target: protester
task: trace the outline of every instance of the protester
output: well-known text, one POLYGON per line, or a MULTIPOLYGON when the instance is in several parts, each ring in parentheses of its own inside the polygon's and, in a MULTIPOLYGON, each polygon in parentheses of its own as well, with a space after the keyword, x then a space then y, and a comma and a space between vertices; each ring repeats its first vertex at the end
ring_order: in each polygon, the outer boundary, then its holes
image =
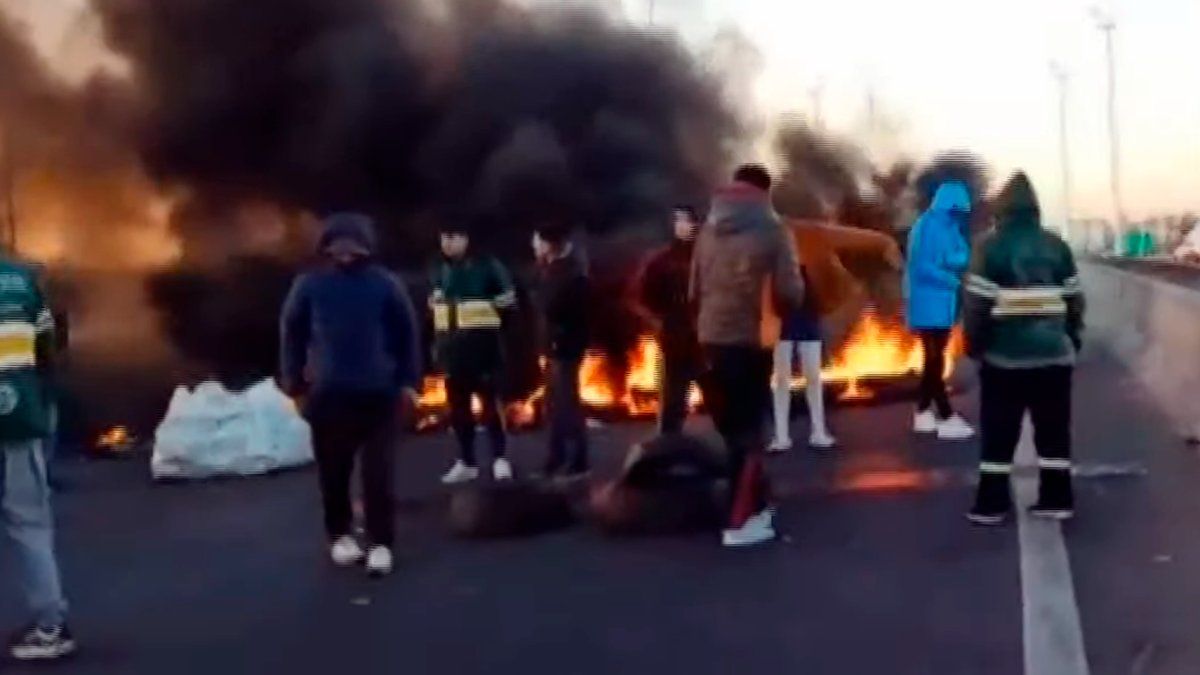
POLYGON ((673 241, 654 255, 644 268, 640 282, 640 300, 645 311, 655 324, 657 338, 662 354, 659 376, 660 397, 659 430, 662 434, 681 433, 688 414, 688 396, 691 385, 700 375, 702 361, 695 329, 695 307, 689 297, 689 278, 695 239, 700 223, 694 209, 686 205, 674 208, 673 241))
POLYGON ((53 433, 52 373, 55 344, 53 317, 45 302, 33 270, 5 258, 0 261, 0 369, 0 502, 5 532, 17 556, 18 583, 23 587, 33 623, 9 644, 10 655, 17 660, 55 660, 72 654, 78 647, 67 624, 67 602, 63 594, 56 554, 45 445, 53 433))
POLYGON ((920 336, 924 353, 919 402, 914 418, 914 430, 920 433, 934 433, 942 440, 965 440, 974 436, 974 429, 952 409, 945 383, 945 351, 952 329, 958 318, 958 302, 962 276, 969 262, 970 252, 965 233, 971 207, 968 189, 961 181, 948 181, 938 187, 930 207, 912 226, 908 239, 908 256, 904 282, 908 326, 920 336))
POLYGON ((585 421, 579 389, 579 370, 588 340, 587 302, 588 284, 586 266, 569 238, 567 229, 559 226, 542 226, 535 232, 532 243, 539 270, 541 303, 548 360, 547 402, 550 416, 550 448, 544 474, 549 478, 576 479, 584 477, 590 470, 589 452, 585 421))
POLYGON ((331 557, 336 565, 349 566, 367 559, 367 571, 376 576, 390 573, 393 566, 392 454, 396 440, 398 404, 415 405, 419 368, 418 327, 408 294, 401 282, 373 260, 376 243, 372 219, 359 213, 341 213, 328 217, 318 246, 327 263, 297 278, 282 310, 282 373, 285 390, 294 395, 307 394, 305 414, 311 424, 323 498, 326 530, 332 542, 331 557), (361 456, 366 529, 370 545, 367 555, 352 534, 350 483, 357 454, 361 456))
POLYGON ((472 397, 477 395, 481 403, 482 420, 488 434, 493 459, 492 472, 496 481, 513 479, 513 467, 505 456, 506 438, 499 388, 503 354, 501 336, 504 313, 515 306, 516 297, 509 273, 497 259, 473 252, 469 235, 463 228, 445 227, 441 234, 441 256, 433 267, 431 275, 432 294, 429 301, 434 319, 436 359, 444 369, 452 425, 459 444, 459 458, 441 480, 448 485, 477 480, 479 472, 474 445, 476 426, 472 405, 472 397))
POLYGON ((826 423, 821 365, 823 351, 822 318, 840 309, 853 297, 861 293, 861 286, 843 265, 838 255, 846 253, 858 253, 880 258, 897 271, 904 264, 896 242, 888 236, 860 228, 839 226, 828 222, 828 213, 814 197, 800 216, 787 221, 796 249, 807 291, 804 304, 800 309, 789 313, 783 318, 780 341, 775 350, 774 409, 775 435, 769 450, 783 453, 791 449, 790 424, 791 382, 793 371, 793 356, 799 351, 806 384, 805 389, 810 421, 809 445, 815 448, 829 448, 837 444, 826 423))
POLYGON ((773 511, 768 505, 763 462, 765 414, 770 404, 771 351, 779 336, 778 321, 769 321, 781 311, 788 312, 801 308, 805 293, 794 249, 770 206, 771 177, 765 168, 753 164, 737 169, 732 184, 716 192, 709 220, 697 239, 691 283, 691 295, 698 303, 698 335, 707 363, 704 391, 705 401, 728 450, 730 462, 731 505, 723 542, 728 548, 754 545, 774 539, 773 511))
POLYGON ((1032 186, 1022 171, 1009 180, 997 198, 998 226, 978 247, 967 283, 965 327, 969 353, 981 362, 982 457, 977 499, 967 518, 980 525, 1001 524, 1012 509, 1010 478, 1013 457, 1026 411, 1031 417, 1040 470, 1039 498, 1031 513, 1056 520, 1073 517, 1074 505, 1071 477, 1071 395, 1073 368, 1081 343, 1084 303, 1073 255, 1063 239, 1041 227, 1039 204, 1032 186))

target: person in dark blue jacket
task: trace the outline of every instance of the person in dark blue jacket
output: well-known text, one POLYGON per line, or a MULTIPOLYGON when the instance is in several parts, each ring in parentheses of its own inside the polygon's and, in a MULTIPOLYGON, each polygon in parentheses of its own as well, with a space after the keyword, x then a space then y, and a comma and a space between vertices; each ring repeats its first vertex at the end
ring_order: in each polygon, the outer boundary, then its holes
POLYGON ((920 433, 934 433, 943 440, 964 440, 973 436, 975 430, 952 410, 944 380, 945 369, 944 354, 952 328, 957 320, 960 286, 970 259, 969 244, 964 234, 971 209, 968 187, 960 181, 948 181, 940 185, 928 210, 916 221, 909 233, 904 285, 908 326, 921 337, 924 358, 919 401, 913 428, 920 433))
POLYGON ((371 575, 384 575, 392 570, 393 517, 391 467, 401 398, 409 405, 415 404, 419 369, 419 330, 410 298, 401 281, 374 261, 375 237, 372 219, 359 213, 339 213, 328 217, 318 245, 326 264, 297 278, 283 308, 281 323, 282 386, 293 396, 307 394, 305 416, 311 424, 323 498, 326 530, 332 542, 331 557, 337 566, 350 566, 366 559, 371 575), (366 528, 371 546, 367 554, 353 537, 350 486, 356 455, 361 454, 366 528))

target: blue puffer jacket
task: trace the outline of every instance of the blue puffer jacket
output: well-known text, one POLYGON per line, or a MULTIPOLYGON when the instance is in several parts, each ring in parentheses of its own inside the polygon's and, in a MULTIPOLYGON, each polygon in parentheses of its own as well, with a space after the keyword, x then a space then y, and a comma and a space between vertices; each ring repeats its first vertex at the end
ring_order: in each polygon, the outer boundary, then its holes
POLYGON ((948 181, 939 187, 929 209, 916 221, 909 233, 904 285, 908 325, 912 329, 949 329, 956 321, 962 276, 969 263, 970 254, 969 245, 963 232, 963 224, 971 206, 967 186, 960 181, 948 181))

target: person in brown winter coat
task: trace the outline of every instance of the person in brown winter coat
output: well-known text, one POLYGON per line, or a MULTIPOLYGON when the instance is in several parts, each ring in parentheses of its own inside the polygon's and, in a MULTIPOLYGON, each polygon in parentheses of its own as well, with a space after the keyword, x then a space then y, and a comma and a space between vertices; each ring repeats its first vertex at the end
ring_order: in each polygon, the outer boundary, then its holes
POLYGON ((771 178, 765 167, 750 165, 737 170, 732 184, 716 192, 707 224, 701 228, 694 253, 691 295, 698 304, 698 335, 706 360, 703 392, 707 406, 728 450, 732 498, 723 543, 729 547, 753 546, 774 539, 773 510, 769 507, 763 463, 765 414, 771 402, 770 385, 773 347, 778 340, 778 315, 803 306, 804 288, 793 246, 770 205, 771 178))

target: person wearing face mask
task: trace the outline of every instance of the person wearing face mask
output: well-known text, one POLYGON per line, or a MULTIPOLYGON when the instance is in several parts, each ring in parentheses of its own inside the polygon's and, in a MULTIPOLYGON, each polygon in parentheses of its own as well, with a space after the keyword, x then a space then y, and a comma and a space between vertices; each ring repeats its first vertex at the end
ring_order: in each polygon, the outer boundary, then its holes
POLYGON ((920 337, 923 349, 923 363, 918 406, 914 418, 914 430, 919 433, 934 433, 941 440, 965 440, 974 436, 974 429, 951 408, 944 378, 945 365, 944 356, 951 330, 958 318, 960 287, 970 259, 970 247, 964 234, 971 210, 968 187, 960 181, 946 181, 939 186, 929 208, 919 218, 909 232, 904 284, 908 327, 920 337))
POLYGON ((327 218, 318 246, 323 264, 297 278, 283 307, 281 319, 281 377, 285 392, 305 399, 305 416, 311 425, 324 508, 325 527, 331 542, 330 556, 337 566, 351 566, 366 558, 367 571, 375 577, 390 573, 393 566, 392 460, 397 433, 400 403, 415 407, 419 368, 419 328, 407 290, 399 279, 374 260, 376 242, 372 219, 359 213, 338 213, 327 218), (353 535, 350 483, 357 457, 361 462, 366 528, 370 546, 366 553, 353 535))
POLYGON ((677 206, 673 212, 673 240, 650 258, 642 272, 639 291, 642 309, 656 327, 656 336, 662 355, 659 374, 660 398, 659 431, 663 434, 681 433, 688 414, 688 396, 691 385, 699 375, 703 362, 697 338, 695 305, 689 297, 690 272, 695 239, 699 228, 699 220, 695 210, 688 206, 677 206))

